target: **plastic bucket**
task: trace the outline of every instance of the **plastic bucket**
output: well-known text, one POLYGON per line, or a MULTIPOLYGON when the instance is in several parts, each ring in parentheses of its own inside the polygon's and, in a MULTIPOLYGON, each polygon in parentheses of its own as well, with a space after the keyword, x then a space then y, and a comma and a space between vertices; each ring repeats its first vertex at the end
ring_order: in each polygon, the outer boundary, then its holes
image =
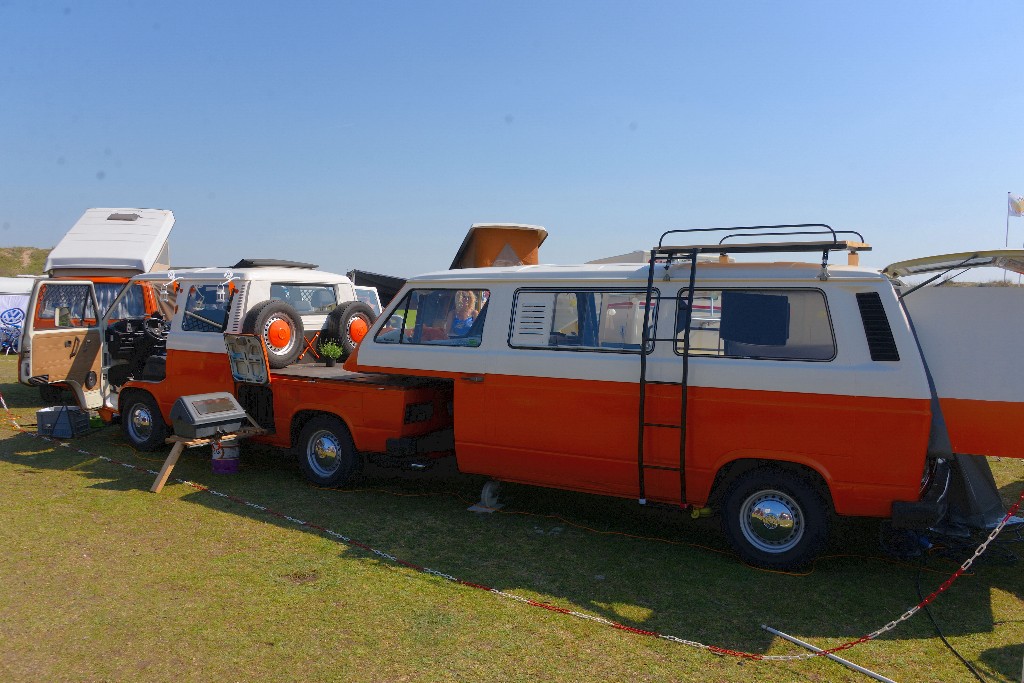
POLYGON ((212 445, 212 472, 218 474, 233 474, 238 472, 239 460, 239 446, 235 443, 228 443, 214 442, 212 445))

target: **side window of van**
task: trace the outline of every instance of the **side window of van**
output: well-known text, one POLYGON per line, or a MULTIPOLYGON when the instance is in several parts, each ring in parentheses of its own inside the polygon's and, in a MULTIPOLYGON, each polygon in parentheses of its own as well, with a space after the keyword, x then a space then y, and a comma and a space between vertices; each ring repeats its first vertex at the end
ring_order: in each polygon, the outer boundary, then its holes
POLYGON ((337 298, 333 285, 304 284, 271 283, 271 299, 279 299, 288 303, 300 314, 317 314, 328 313, 337 307, 337 298))
POLYGON ((37 327, 95 327, 97 323, 96 307, 87 285, 47 283, 43 285, 39 294, 36 313, 37 327))
MULTIPOLYGON (((510 346, 521 348, 551 348, 555 349, 627 352, 638 353, 643 339, 643 327, 646 298, 645 291, 555 290, 521 290, 516 294, 515 315, 510 340, 510 346)), ((655 304, 653 304, 649 324, 653 325, 656 318, 655 304)))
POLYGON ((379 343, 389 343, 446 346, 475 347, 480 345, 490 291, 478 289, 422 289, 409 292, 378 332, 374 340, 379 343))
POLYGON ((222 333, 226 325, 231 296, 225 287, 214 284, 194 285, 190 288, 186 303, 182 325, 182 331, 222 333))
MULTIPOLYGON (((690 320, 690 355, 745 358, 829 361, 836 356, 835 342, 824 294, 816 289, 780 289, 746 290, 697 290, 694 295, 690 320)), ((684 330, 690 305, 686 298, 687 290, 680 290, 677 309, 675 352, 681 355, 684 350, 684 330)))

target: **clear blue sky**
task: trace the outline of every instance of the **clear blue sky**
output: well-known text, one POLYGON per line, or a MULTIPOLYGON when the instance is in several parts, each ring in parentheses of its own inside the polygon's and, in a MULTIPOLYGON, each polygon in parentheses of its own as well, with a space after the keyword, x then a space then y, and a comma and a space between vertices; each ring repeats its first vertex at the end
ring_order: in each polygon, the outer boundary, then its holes
MULTIPOLYGON (((877 250, 863 259, 871 267, 930 253, 1003 246, 1007 191, 1024 194, 1024 43, 1020 2, 667 2, 541 1, 469 2, 104 2, 0 0, 0 245, 52 246, 88 206, 171 208, 177 218, 170 251, 175 264, 222 265, 244 256, 307 259, 335 272, 356 268, 401 275, 446 268, 471 222, 540 223, 551 233, 541 255, 544 262, 571 263, 648 247, 669 228, 819 221, 862 232, 877 250)), ((1024 242, 1024 218, 1010 218, 1011 244, 1024 242)))

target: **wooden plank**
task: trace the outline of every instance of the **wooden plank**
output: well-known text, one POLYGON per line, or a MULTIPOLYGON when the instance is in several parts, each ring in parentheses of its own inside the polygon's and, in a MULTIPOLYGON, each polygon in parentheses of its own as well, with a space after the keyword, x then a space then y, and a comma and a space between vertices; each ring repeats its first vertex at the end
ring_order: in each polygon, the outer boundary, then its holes
POLYGON ((153 484, 150 490, 154 493, 160 493, 166 482, 182 451, 184 450, 186 441, 182 440, 174 444, 173 448, 165 461, 161 470, 153 484))

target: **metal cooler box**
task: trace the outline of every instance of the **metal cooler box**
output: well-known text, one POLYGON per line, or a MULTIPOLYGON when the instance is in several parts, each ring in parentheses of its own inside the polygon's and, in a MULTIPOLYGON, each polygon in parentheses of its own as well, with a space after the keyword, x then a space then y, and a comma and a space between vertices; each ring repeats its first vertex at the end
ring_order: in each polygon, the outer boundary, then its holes
POLYGON ((251 424, 251 420, 231 393, 224 392, 210 393, 180 397, 172 407, 170 415, 175 435, 183 438, 194 439, 205 438, 235 432, 247 425, 251 424))

